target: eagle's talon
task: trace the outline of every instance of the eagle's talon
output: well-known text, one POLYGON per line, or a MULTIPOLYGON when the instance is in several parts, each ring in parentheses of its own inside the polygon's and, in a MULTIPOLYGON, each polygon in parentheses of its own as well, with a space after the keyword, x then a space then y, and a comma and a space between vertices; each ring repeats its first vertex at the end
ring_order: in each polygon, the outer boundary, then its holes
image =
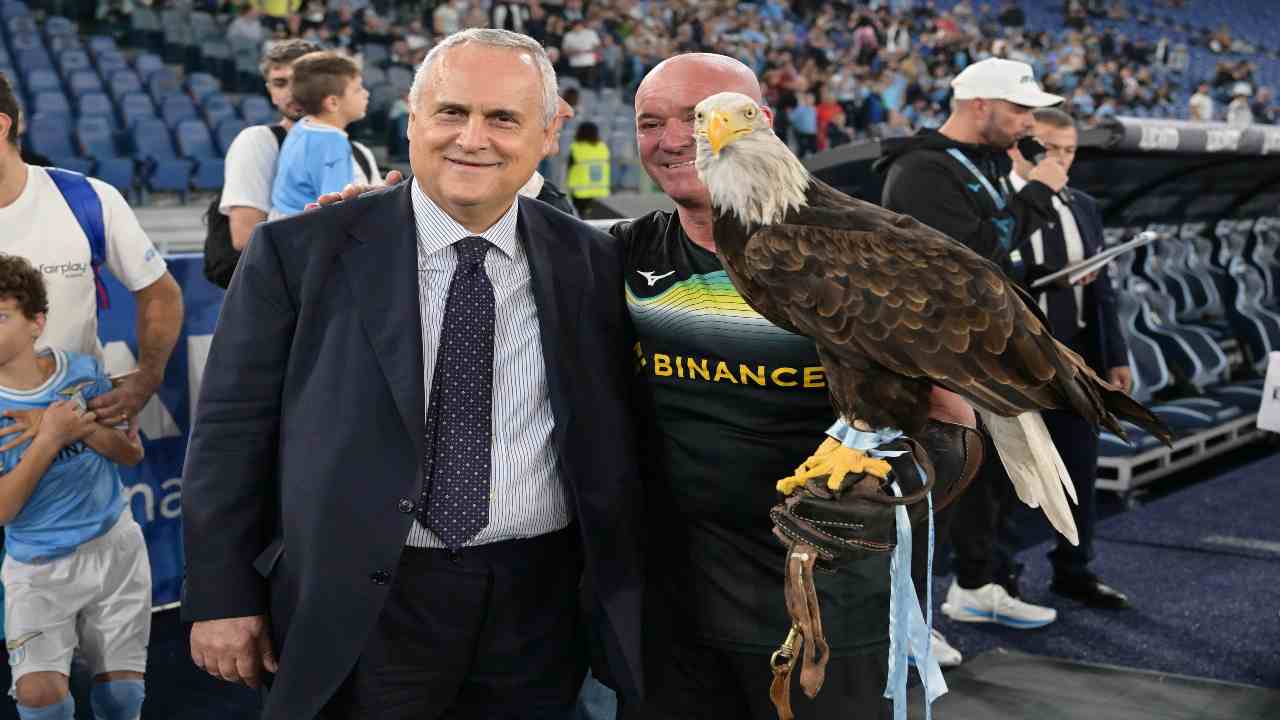
POLYGON ((794 474, 779 481, 776 486, 778 492, 788 495, 811 479, 826 476, 828 489, 840 492, 848 475, 870 475, 883 479, 887 477, 891 470, 890 464, 885 460, 868 456, 863 452, 846 447, 833 440, 827 439, 816 453, 798 468, 794 474))

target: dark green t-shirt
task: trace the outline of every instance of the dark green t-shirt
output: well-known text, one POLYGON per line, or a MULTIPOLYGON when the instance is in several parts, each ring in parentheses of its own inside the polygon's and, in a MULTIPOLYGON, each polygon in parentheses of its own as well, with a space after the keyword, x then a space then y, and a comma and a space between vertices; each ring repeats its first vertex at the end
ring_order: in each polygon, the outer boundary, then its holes
MULTIPOLYGON (((813 453, 833 419, 824 373, 811 340, 774 326, 749 307, 733 287, 716 255, 689 240, 674 213, 656 212, 614 227, 612 233, 627 245, 626 280, 628 306, 638 338, 636 354, 656 419, 645 442, 655 482, 670 498, 684 521, 677 549, 650 556, 649 565, 658 568, 659 598, 681 617, 683 631, 699 641, 730 650, 771 653, 784 638, 790 625, 783 597, 784 547, 772 536, 769 509, 779 501, 774 485, 813 453)), ((862 652, 887 641, 889 559, 887 555, 836 573, 820 575, 817 584, 825 632, 834 653, 862 652)))

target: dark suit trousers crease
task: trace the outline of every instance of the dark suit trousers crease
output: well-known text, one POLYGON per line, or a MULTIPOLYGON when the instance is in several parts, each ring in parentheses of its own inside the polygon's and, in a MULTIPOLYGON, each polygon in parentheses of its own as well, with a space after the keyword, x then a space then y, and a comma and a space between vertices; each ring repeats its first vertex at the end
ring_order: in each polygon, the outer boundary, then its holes
POLYGON ((561 720, 569 716, 587 667, 578 603, 582 563, 576 527, 534 538, 501 542, 458 550, 405 548, 391 591, 374 629, 354 669, 321 715, 322 720, 507 720, 561 720))

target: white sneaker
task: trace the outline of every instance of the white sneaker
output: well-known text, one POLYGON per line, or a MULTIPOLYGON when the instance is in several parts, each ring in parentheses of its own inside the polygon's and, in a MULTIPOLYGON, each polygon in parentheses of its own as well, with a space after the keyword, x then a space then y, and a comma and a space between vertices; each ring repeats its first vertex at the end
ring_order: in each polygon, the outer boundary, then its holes
POLYGON ((979 623, 992 622, 1020 629, 1029 629, 1042 627, 1056 620, 1056 609, 1031 604, 1012 597, 1001 585, 994 583, 972 590, 963 589, 953 580, 941 609, 946 616, 955 621, 979 623))
POLYGON ((963 660, 962 654, 946 640, 945 636, 936 629, 931 629, 930 654, 936 659, 940 667, 954 667, 960 665, 963 660))

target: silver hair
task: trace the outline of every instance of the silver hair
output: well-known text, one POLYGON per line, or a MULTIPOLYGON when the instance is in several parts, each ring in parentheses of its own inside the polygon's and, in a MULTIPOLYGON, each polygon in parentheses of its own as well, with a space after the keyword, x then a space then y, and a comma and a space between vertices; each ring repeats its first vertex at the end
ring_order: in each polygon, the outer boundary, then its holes
POLYGON ((451 34, 439 42, 430 50, 417 70, 409 92, 410 107, 416 108, 430 76, 431 67, 446 50, 469 43, 474 43, 482 46, 528 53, 534 61, 542 83, 544 111, 544 127, 549 127, 555 119, 558 109, 558 86, 554 69, 544 48, 529 36, 501 29, 483 28, 473 28, 451 34))

